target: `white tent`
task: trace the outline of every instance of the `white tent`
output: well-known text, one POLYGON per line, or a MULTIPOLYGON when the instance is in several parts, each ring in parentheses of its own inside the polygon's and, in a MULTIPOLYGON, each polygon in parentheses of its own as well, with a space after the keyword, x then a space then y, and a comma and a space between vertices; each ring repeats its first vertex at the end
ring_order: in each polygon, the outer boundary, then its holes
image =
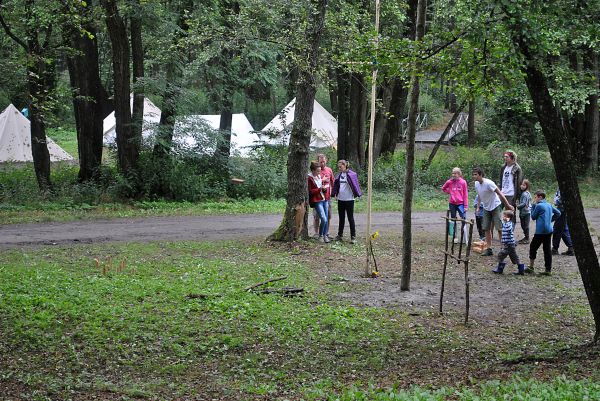
MULTIPOLYGON (((242 156, 246 156, 254 145, 258 142, 258 136, 254 133, 254 129, 244 113, 232 114, 231 141, 231 150, 239 152, 242 156)), ((214 115, 192 115, 184 117, 176 122, 175 129, 175 140, 179 143, 191 147, 195 146, 196 141, 190 133, 192 131, 197 130, 202 123, 206 124, 214 130, 218 130, 220 125, 220 114, 214 115)))
MULTIPOLYGON (((312 118, 312 130, 314 131, 311 139, 310 146, 316 148, 333 147, 337 147, 337 120, 322 106, 315 100, 312 118)), ((295 108, 296 98, 294 98, 283 110, 264 127, 262 131, 270 134, 277 133, 276 139, 268 139, 264 142, 271 144, 283 144, 287 145, 289 142, 290 130, 290 126, 295 117, 295 108)))
MULTIPOLYGON (((31 134, 30 121, 22 115, 20 111, 11 104, 0 114, 0 162, 32 162, 31 134)), ((75 159, 65 151, 50 138, 46 137, 51 162, 64 161, 71 161, 75 159)))
MULTIPOLYGON (((142 127, 142 135, 144 139, 147 139, 153 132, 156 125, 160 122, 161 110, 148 99, 144 97, 144 111, 142 127)), ((115 113, 114 111, 103 120, 103 141, 104 145, 114 145, 116 142, 116 124, 115 113)), ((133 109, 133 95, 130 96, 130 108, 133 109)))

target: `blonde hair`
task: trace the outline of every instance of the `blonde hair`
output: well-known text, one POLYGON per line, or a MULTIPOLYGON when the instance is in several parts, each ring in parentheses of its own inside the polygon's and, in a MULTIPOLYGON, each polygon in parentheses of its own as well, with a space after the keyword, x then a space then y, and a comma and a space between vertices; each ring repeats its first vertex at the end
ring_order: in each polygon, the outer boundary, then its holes
POLYGON ((452 172, 458 172, 459 176, 462 177, 462 172, 460 168, 458 167, 454 167, 452 170, 452 172))

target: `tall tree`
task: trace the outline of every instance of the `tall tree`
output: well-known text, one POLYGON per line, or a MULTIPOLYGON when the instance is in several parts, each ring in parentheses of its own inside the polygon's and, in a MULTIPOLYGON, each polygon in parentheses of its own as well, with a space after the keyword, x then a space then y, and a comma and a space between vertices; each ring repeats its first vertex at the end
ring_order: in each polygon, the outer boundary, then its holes
MULTIPOLYGON (((404 185, 403 220, 403 249, 401 279, 400 290, 405 291, 410 290, 410 281, 412 266, 412 226, 411 222, 412 214, 412 204, 414 185, 414 169, 415 147, 416 121, 418 110, 418 103, 420 90, 419 77, 419 71, 421 64, 417 57, 411 77, 410 90, 411 99, 408 120, 408 134, 406 152, 406 171, 404 185)), ((410 0, 417 1, 417 11, 415 35, 415 41, 417 45, 423 40, 425 29, 425 20, 427 3, 426 0, 410 0)))
POLYGON ((103 131, 103 119, 109 114, 112 107, 100 78, 96 26, 93 10, 94 4, 93 0, 89 0, 85 2, 65 2, 66 9, 64 14, 73 16, 66 19, 63 31, 63 36, 72 49, 68 54, 67 62, 72 93, 77 136, 79 163, 79 172, 78 177, 80 181, 86 181, 98 178, 102 159, 103 131))
MULTIPOLYGON (((594 342, 600 341, 600 266, 588 226, 579 192, 576 171, 573 167, 577 159, 577 155, 573 153, 573 137, 566 130, 561 117, 564 107, 561 103, 561 99, 565 100, 560 84, 550 72, 555 71, 556 57, 549 57, 556 54, 558 44, 552 42, 552 38, 565 37, 577 40, 577 22, 567 17, 571 11, 571 5, 568 1, 555 3, 551 6, 542 2, 535 3, 533 7, 527 1, 510 3, 499 4, 506 17, 504 21, 515 49, 522 58, 521 67, 530 96, 550 152, 570 227, 578 227, 572 233, 576 258, 595 324, 594 342), (548 35, 547 27, 551 27, 553 35, 548 35)), ((586 15, 599 11, 589 9, 586 15)))
POLYGON ((293 241, 301 237, 307 238, 307 185, 308 157, 312 123, 312 116, 316 91, 316 78, 318 69, 320 45, 324 29, 327 0, 311 0, 306 11, 307 21, 305 37, 306 43, 303 52, 297 60, 304 60, 298 63, 299 76, 297 86, 295 117, 290 139, 287 164, 288 186, 286 196, 286 208, 281 225, 271 237, 276 240, 293 241))
POLYGON ((105 12, 105 19, 112 50, 112 62, 114 82, 114 99, 118 164, 120 171, 127 177, 134 177, 137 173, 137 167, 139 156, 141 138, 135 136, 135 132, 132 128, 132 118, 130 102, 131 85, 130 56, 130 49, 127 28, 124 18, 119 11, 116 0, 99 0, 105 12))
POLYGON ((50 166, 50 157, 47 145, 46 130, 46 121, 50 103, 56 84, 53 32, 53 24, 57 22, 55 17, 60 14, 59 9, 44 4, 40 5, 34 0, 25 0, 22 5, 10 2, 12 11, 16 13, 22 8, 22 16, 14 15, 12 20, 21 25, 21 32, 15 32, 5 17, 5 10, 8 5, 6 1, 0 1, 0 22, 5 32, 15 43, 23 48, 27 56, 27 82, 29 117, 31 124, 31 139, 33 163, 38 185, 43 192, 51 189, 50 166))

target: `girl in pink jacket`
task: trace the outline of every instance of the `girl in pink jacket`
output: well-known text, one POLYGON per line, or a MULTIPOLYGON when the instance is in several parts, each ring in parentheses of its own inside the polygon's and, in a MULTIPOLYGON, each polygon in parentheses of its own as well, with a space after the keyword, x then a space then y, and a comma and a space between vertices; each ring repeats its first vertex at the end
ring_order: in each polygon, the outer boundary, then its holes
POLYGON ((462 177, 462 173, 460 168, 456 167, 452 169, 452 177, 443 184, 442 190, 450 195, 449 198, 449 205, 450 215, 452 218, 456 218, 457 212, 462 219, 466 219, 466 211, 468 208, 468 187, 466 182, 462 177))

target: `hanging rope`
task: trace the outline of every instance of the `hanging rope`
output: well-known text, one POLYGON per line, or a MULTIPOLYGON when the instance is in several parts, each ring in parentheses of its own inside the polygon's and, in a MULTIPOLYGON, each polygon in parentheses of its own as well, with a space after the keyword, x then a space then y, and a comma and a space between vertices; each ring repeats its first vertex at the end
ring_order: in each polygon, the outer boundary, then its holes
POLYGON ((372 180, 374 131, 376 108, 376 94, 377 89, 376 84, 378 71, 377 62, 377 52, 379 40, 379 27, 380 5, 380 0, 376 0, 375 13, 375 29, 376 35, 374 44, 375 50, 373 58, 373 70, 371 96, 371 107, 368 150, 368 160, 367 171, 368 175, 367 192, 367 225, 366 240, 367 250, 365 272, 365 277, 377 277, 377 272, 376 263, 374 259, 374 254, 372 248, 371 221, 372 207, 372 180), (376 266, 374 271, 371 266, 372 263, 376 266))

